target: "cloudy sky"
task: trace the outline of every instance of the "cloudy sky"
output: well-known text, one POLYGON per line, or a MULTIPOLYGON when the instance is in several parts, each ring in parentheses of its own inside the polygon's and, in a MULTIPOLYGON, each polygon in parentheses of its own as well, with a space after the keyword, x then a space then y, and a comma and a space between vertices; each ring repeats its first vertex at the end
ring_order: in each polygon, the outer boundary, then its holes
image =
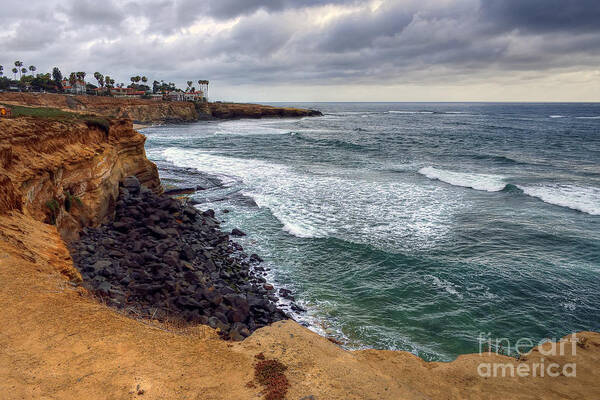
POLYGON ((19 2, 0 0, 0 64, 9 70, 17 58, 45 73, 56 65, 65 73, 84 70, 90 76, 97 70, 125 83, 133 73, 184 85, 187 80, 210 79, 212 100, 262 101, 600 101, 600 0, 380 0, 364 1, 342 0, 105 0, 29 0, 19 2))

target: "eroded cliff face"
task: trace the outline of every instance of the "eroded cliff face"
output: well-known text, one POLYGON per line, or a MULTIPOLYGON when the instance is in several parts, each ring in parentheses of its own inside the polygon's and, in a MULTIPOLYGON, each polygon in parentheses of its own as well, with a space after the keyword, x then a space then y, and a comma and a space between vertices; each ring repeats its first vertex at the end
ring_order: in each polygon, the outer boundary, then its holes
POLYGON ((118 182, 126 176, 135 175, 146 186, 156 191, 161 190, 157 167, 146 158, 144 147, 145 137, 133 129, 131 120, 121 119, 111 120, 108 128, 90 125, 79 121, 59 121, 31 118, 0 119, 0 213, 18 211, 37 220, 56 225, 63 238, 68 241, 77 237, 77 232, 84 226, 95 226, 111 218, 118 193, 118 182))

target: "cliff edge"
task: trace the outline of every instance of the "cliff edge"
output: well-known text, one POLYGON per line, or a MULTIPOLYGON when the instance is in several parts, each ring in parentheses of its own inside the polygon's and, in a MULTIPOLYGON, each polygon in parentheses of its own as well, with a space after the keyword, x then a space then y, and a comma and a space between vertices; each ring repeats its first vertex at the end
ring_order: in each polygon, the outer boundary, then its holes
POLYGON ((17 211, 36 220, 55 225, 65 240, 71 240, 83 226, 95 226, 111 218, 118 194, 118 182, 127 176, 134 175, 146 186, 156 191, 160 191, 160 182, 156 166, 146 158, 144 146, 145 137, 133 129, 131 121, 124 119, 108 119, 101 122, 69 119, 58 120, 38 118, 2 118, 0 122, 0 193, 2 197, 0 204, 0 214, 17 211))

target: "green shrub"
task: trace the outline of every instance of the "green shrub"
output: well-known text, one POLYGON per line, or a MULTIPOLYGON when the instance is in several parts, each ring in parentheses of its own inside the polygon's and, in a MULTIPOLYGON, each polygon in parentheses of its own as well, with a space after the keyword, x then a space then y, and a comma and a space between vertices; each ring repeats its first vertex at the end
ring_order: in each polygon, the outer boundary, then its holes
POLYGON ((51 226, 56 224, 56 218, 57 218, 60 205, 58 201, 55 199, 51 199, 53 200, 48 200, 45 204, 48 209, 49 209, 50 213, 49 217, 51 226))
POLYGON ((68 191, 64 191, 65 198, 64 205, 65 211, 70 212, 71 208, 76 204, 80 206, 82 205, 82 203, 81 199, 77 196, 73 195, 67 190, 68 191))

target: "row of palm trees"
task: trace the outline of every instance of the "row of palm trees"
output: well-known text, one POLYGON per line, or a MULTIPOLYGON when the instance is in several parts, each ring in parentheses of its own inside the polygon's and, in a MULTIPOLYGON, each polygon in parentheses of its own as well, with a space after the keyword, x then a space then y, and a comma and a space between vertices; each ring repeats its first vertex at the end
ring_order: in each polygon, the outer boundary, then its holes
MULTIPOLYGON (((29 71, 33 74, 37 69, 33 64, 26 68, 21 60, 14 61, 14 66, 11 71, 13 72, 15 80, 16 80, 18 72, 20 75, 20 80, 29 71)), ((111 88, 115 87, 115 81, 110 76, 101 74, 100 72, 94 72, 93 76, 97 81, 100 88, 111 88)), ((68 79, 69 83, 73 85, 78 81, 85 82, 86 73, 82 71, 77 72, 71 72, 68 79)), ((155 80, 153 83, 153 91, 169 89, 170 90, 177 90, 173 83, 166 84, 163 80, 159 82, 155 80)), ((133 85, 138 85, 140 81, 145 86, 148 82, 148 77, 136 75, 136 76, 129 77, 133 85)), ((55 67, 52 73, 54 80, 59 88, 63 87, 59 84, 62 79, 62 75, 57 67, 55 67)), ((187 81, 187 87, 186 91, 196 91, 195 87, 193 85, 194 81, 187 81)), ((197 80, 199 86, 208 85, 208 81, 202 80, 197 80)), ((0 77, 4 76, 4 67, 0 64, 0 77)), ((124 83, 116 84, 117 87, 123 87, 124 83)), ((147 85, 145 89, 148 89, 147 85)))
MULTIPOLYGON (((188 86, 186 90, 187 91, 195 92, 196 90, 197 89, 193 86, 193 81, 187 81, 187 86, 188 86)), ((204 85, 208 85, 209 81, 205 80, 198 80, 197 82, 200 86, 204 85)), ((207 94, 208 93, 204 93, 205 97, 207 94)))
MULTIPOLYGON (((35 72, 37 68, 33 65, 30 65, 28 68, 24 67, 24 63, 21 61, 15 61, 14 64, 15 67, 11 68, 14 75, 15 81, 16 79, 16 74, 19 73, 21 78, 23 76, 22 75, 27 73, 27 71, 35 72)), ((1 64, 0 67, 0 76, 4 76, 4 68, 1 64)))

